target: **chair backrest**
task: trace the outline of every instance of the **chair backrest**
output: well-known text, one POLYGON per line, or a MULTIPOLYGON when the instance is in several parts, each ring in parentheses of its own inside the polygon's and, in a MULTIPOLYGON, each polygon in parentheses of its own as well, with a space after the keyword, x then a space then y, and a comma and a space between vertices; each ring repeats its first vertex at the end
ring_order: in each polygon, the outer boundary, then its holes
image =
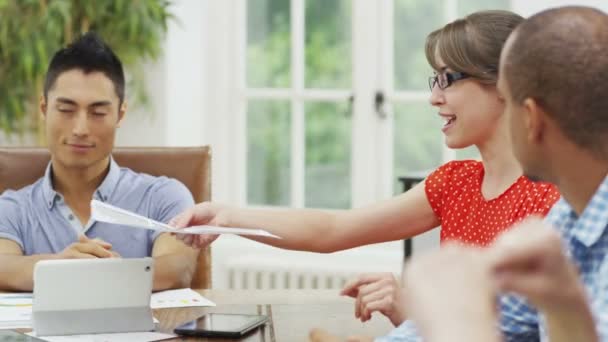
MULTIPOLYGON (((398 180, 402 183, 403 187, 403 192, 407 192, 416 185, 424 180, 424 179, 428 173, 424 172, 422 173, 418 173, 407 176, 399 177, 398 180)), ((404 243, 404 252, 403 254, 404 266, 406 261, 412 256, 413 252, 413 245, 412 238, 403 239, 404 243)))
MULTIPOLYGON (((209 146, 201 147, 138 147, 114 148, 113 157, 120 166, 127 167, 137 172, 145 173, 155 176, 162 175, 180 180, 191 192, 196 203, 210 200, 211 188, 211 155, 209 146)), ((0 152, 0 193, 7 189, 19 189, 34 182, 44 175, 45 169, 50 159, 49 151, 45 148, 1 147, 0 152)), ((191 288, 211 288, 211 255, 210 248, 202 249, 198 257, 198 265, 191 284, 191 288)))

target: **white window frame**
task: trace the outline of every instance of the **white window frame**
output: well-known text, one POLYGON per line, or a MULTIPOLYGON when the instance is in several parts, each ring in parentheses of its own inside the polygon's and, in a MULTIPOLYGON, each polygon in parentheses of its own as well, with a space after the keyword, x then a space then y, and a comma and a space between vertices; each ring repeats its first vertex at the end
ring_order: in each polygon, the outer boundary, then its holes
MULTIPOLYGON (((253 99, 273 99, 290 101, 292 118, 291 147, 291 207, 304 208, 305 197, 305 122, 304 105, 306 101, 320 101, 347 102, 353 93, 363 95, 354 97, 352 120, 353 125, 351 159, 352 189, 352 203, 354 207, 373 202, 381 197, 378 191, 378 163, 370 163, 362 160, 373 158, 376 154, 379 131, 374 128, 374 136, 369 136, 369 127, 379 126, 373 114, 372 94, 377 88, 376 71, 368 65, 376 65, 374 53, 375 49, 365 48, 375 41, 376 35, 365 32, 353 33, 353 37, 363 37, 353 42, 353 55, 357 46, 365 53, 353 59, 354 74, 359 74, 355 79, 363 86, 335 90, 304 88, 304 40, 305 0, 291 0, 291 84, 289 88, 277 89, 260 88, 250 89, 246 88, 246 0, 228 0, 220 2, 208 2, 209 12, 219 15, 209 15, 208 31, 210 35, 208 50, 215 53, 209 54, 208 75, 212 82, 207 87, 209 92, 208 114, 217 129, 208 130, 214 153, 213 176, 213 193, 214 199, 242 206, 247 205, 246 110, 247 101, 253 99), (223 32, 221 39, 212 33, 217 31, 223 32), (367 138, 357 139, 359 135, 367 138)), ((374 3, 366 0, 353 0, 353 29, 371 26, 360 22, 370 20, 369 11, 378 12, 374 3)), ((378 16, 371 16, 371 20, 378 21, 378 16)))

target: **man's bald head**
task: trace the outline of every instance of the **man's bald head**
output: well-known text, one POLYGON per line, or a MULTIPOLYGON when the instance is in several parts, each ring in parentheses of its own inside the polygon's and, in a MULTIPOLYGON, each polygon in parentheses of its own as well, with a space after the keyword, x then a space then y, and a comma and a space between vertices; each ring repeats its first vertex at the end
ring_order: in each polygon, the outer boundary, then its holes
POLYGON ((608 15, 598 10, 585 7, 562 7, 541 12, 529 18, 519 25, 509 40, 503 53, 502 72, 512 98, 516 104, 521 104, 526 99, 533 99, 557 124, 566 136, 577 145, 591 151, 603 160, 608 158, 608 15))

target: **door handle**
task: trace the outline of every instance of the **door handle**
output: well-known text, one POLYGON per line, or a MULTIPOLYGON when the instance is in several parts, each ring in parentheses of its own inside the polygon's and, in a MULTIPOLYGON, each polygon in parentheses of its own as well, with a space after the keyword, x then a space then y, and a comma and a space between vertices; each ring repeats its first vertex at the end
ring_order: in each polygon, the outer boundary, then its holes
POLYGON ((387 114, 384 107, 386 99, 384 94, 381 90, 377 90, 374 97, 374 105, 375 111, 377 115, 380 119, 385 119, 387 118, 387 114))
POLYGON ((345 111, 344 116, 348 118, 352 117, 353 105, 355 97, 355 96, 356 95, 352 94, 348 96, 347 101, 347 107, 345 111))

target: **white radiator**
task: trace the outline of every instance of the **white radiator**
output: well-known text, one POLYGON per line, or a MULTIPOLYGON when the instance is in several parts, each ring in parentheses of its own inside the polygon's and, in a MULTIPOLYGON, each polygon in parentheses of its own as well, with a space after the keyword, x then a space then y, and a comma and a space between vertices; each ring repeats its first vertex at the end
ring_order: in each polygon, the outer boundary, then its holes
POLYGON ((323 268, 318 265, 314 267, 303 265, 294 265, 286 266, 282 262, 275 260, 267 260, 263 257, 249 257, 245 259, 240 259, 227 263, 228 289, 341 289, 347 281, 355 276, 357 273, 335 272, 339 265, 334 265, 333 270, 323 268))
POLYGON ((392 272, 399 276, 403 264, 402 253, 402 242, 397 242, 359 248, 329 254, 289 251, 279 249, 237 237, 224 236, 212 245, 213 263, 212 270, 213 288, 220 289, 341 289, 346 282, 362 273, 369 272, 392 272))

